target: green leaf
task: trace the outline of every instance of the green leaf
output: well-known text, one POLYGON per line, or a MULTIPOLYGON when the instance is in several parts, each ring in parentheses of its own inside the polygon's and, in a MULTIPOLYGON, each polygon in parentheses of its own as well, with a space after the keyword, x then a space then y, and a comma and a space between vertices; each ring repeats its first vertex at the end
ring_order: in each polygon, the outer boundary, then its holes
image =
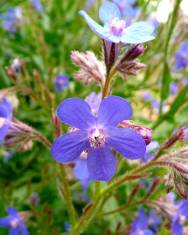
POLYGON ((168 116, 174 115, 181 107, 187 100, 188 102, 187 98, 188 94, 188 85, 186 85, 179 93, 171 106, 171 108, 168 113, 168 116))
POLYGON ((167 62, 165 62, 164 69, 164 71, 162 81, 162 92, 161 97, 162 101, 168 98, 169 94, 170 87, 170 83, 172 79, 171 73, 167 62))

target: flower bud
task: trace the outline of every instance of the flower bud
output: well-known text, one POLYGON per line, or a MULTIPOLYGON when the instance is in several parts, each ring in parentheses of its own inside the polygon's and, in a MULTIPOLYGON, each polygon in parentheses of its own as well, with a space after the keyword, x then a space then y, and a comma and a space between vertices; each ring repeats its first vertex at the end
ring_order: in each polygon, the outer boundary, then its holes
POLYGON ((114 64, 118 56, 119 51, 118 48, 118 44, 111 42, 103 40, 104 55, 105 61, 107 71, 107 75, 108 74, 111 68, 114 64))
POLYGON ((127 51, 125 55, 121 60, 122 63, 126 61, 129 61, 134 60, 144 53, 145 49, 143 44, 138 44, 134 46, 129 50, 127 51))
POLYGON ((93 82, 96 82, 102 85, 104 84, 105 80, 105 72, 106 74, 105 68, 103 63, 97 59, 94 53, 90 51, 83 53, 76 51, 72 51, 71 56, 73 63, 79 67, 80 67, 80 70, 75 74, 75 78, 78 80, 82 80, 84 83, 85 84, 89 84, 93 82))
POLYGON ((128 75, 136 76, 139 70, 145 67, 145 64, 141 63, 137 60, 138 57, 144 53, 145 49, 143 45, 141 44, 137 44, 125 53, 125 54, 120 61, 116 67, 116 68, 124 77, 126 79, 128 75))
POLYGON ((142 136, 145 141, 146 145, 147 145, 151 142, 152 138, 152 129, 150 128, 145 127, 134 123, 131 121, 123 120, 125 121, 120 122, 118 126, 118 127, 123 128, 128 128, 132 129, 142 136))
POLYGON ((12 121, 7 134, 4 141, 4 146, 8 148, 18 147, 18 151, 20 152, 25 151, 32 148, 32 140, 34 136, 32 135, 33 133, 33 129, 27 125, 17 120, 14 120, 12 121))

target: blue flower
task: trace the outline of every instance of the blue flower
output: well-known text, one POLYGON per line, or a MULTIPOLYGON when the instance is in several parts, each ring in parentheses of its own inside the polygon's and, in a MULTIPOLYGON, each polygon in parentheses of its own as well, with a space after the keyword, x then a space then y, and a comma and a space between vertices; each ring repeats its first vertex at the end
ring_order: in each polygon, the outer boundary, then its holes
POLYGON ((17 211, 17 210, 11 207, 10 206, 7 210, 8 216, 3 218, 0 218, 0 226, 4 228, 9 228, 10 233, 8 234, 13 235, 27 235, 29 234, 27 229, 24 223, 23 219, 17 211))
POLYGON ((153 152, 157 150, 159 147, 159 143, 157 141, 153 141, 148 145, 146 147, 146 153, 142 159, 140 160, 145 163, 151 160, 154 156, 153 152))
POLYGON ((121 13, 122 17, 125 17, 129 19, 130 17, 130 19, 137 15, 139 11, 139 8, 137 7, 132 6, 136 3, 136 0, 112 0, 112 2, 116 4, 118 7, 121 13))
POLYGON ((57 114, 61 121, 77 129, 77 131, 58 137, 54 142, 52 146, 51 153, 55 160, 60 163, 66 164, 77 160, 83 151, 88 151, 87 162, 87 166, 91 179, 101 181, 106 181, 111 179, 115 172, 116 168, 116 160, 111 150, 113 148, 124 156, 129 159, 138 159, 144 156, 146 147, 145 142, 141 136, 131 129, 125 128, 118 128, 117 126, 120 122, 129 118, 132 114, 132 110, 129 102, 120 97, 114 96, 110 96, 103 99, 101 103, 97 114, 93 115, 90 106, 84 101, 78 98, 70 98, 63 101, 59 106, 57 110, 57 114))
POLYGON ((15 8, 10 8, 6 13, 1 16, 1 17, 3 20, 3 25, 4 29, 10 32, 10 33, 14 33, 16 31, 17 25, 18 25, 23 22, 22 13, 22 12, 21 8, 17 7, 15 8))
POLYGON ((183 42, 180 47, 178 52, 176 54, 176 68, 177 70, 181 70, 187 68, 188 66, 188 41, 184 42, 183 42))
POLYGON ((7 135, 9 128, 11 124, 12 114, 12 106, 8 100, 4 98, 0 103, 0 142, 3 142, 6 135, 7 135))
POLYGON ((7 163, 8 162, 11 157, 12 159, 13 153, 14 152, 10 151, 5 154, 3 159, 4 163, 7 163))
POLYGON ((132 25, 128 27, 126 27, 126 21, 122 18, 121 13, 118 7, 114 3, 106 1, 101 6, 99 10, 99 17, 102 22, 103 22, 104 26, 102 26, 97 23, 84 11, 80 11, 80 15, 82 15, 85 19, 87 23, 91 30, 97 34, 100 37, 108 41, 110 41, 116 43, 122 42, 123 43, 136 44, 145 42, 153 40, 155 37, 152 35, 155 29, 152 24, 145 22, 141 22, 135 23, 132 25))
POLYGON ((185 200, 180 203, 179 204, 177 212, 175 213, 172 219, 171 230, 171 235, 183 235, 183 225, 188 219, 188 200, 185 200))
POLYGON ((98 112, 102 98, 102 94, 101 93, 97 94, 95 92, 91 92, 86 98, 85 100, 89 105, 92 111, 92 112, 94 115, 98 112))
POLYGON ((156 233, 158 225, 160 222, 160 217, 155 215, 155 214, 154 210, 150 211, 149 216, 146 215, 144 208, 141 208, 136 219, 134 219, 132 223, 130 235, 141 235, 139 234, 146 235, 154 235, 156 233))
POLYGON ((62 74, 58 75, 55 77, 54 84, 55 90, 59 93, 61 93, 63 89, 67 89, 69 86, 69 80, 67 75, 66 74, 60 75, 62 74))
POLYGON ((43 11, 43 5, 42 5, 40 0, 31 0, 31 2, 33 6, 36 10, 36 11, 41 12, 43 11))
POLYGON ((170 85, 170 94, 173 95, 174 95, 178 92, 179 88, 178 83, 176 82, 171 82, 170 85))
POLYGON ((86 4, 85 5, 86 8, 88 9, 92 7, 96 1, 97 0, 87 0, 86 4))
POLYGON ((183 130, 184 134, 183 132, 183 140, 187 142, 188 142, 188 127, 185 127, 183 130))
POLYGON ((78 160, 76 160, 74 170, 74 174, 76 178, 80 180, 82 187, 84 191, 87 189, 88 185, 91 180, 90 175, 88 170, 87 161, 87 152, 83 152, 78 160), (84 154, 86 157, 85 159, 83 156, 84 154))

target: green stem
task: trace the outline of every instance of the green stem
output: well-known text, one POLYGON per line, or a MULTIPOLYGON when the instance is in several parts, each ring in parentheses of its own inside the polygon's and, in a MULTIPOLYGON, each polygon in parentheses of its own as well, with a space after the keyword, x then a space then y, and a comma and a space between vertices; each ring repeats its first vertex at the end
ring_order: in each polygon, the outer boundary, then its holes
POLYGON ((116 68, 115 67, 113 68, 112 69, 109 74, 106 78, 106 79, 102 93, 102 98, 103 98, 109 95, 110 91, 110 84, 111 80, 116 72, 116 68))
POLYGON ((73 227, 76 224, 77 220, 77 214, 75 210, 74 206, 72 202, 71 195, 71 193, 69 189, 69 186, 65 170, 65 166, 64 165, 60 165, 59 167, 60 171, 59 176, 60 182, 61 184, 59 185, 60 189, 60 192, 62 192, 63 196, 64 199, 66 204, 67 210, 69 214, 70 220, 73 227), (61 185, 62 183, 62 187, 61 189, 61 185))
POLYGON ((176 20, 178 11, 181 1, 182 0, 176 0, 176 1, 173 13, 172 14, 169 29, 167 32, 167 34, 164 47, 164 62, 163 69, 162 80, 161 93, 160 110, 160 116, 162 113, 162 109, 164 97, 165 90, 166 88, 165 83, 167 82, 166 79, 166 73, 168 64, 167 60, 168 56, 168 52, 170 39, 171 37, 176 24, 176 20))
POLYGON ((144 170, 157 164, 159 163, 155 162, 148 162, 148 163, 144 165, 140 165, 142 166, 136 168, 126 175, 122 176, 119 177, 112 182, 102 193, 102 194, 106 194, 109 193, 116 188, 117 188, 121 185, 126 181, 139 179, 145 177, 145 175, 141 175, 140 173, 144 171, 144 170))
POLYGON ((103 204, 104 200, 104 198, 102 199, 101 197, 97 197, 93 202, 94 203, 89 204, 86 209, 82 217, 81 218, 79 223, 70 231, 69 235, 80 235, 83 230, 88 226, 95 217, 97 213, 103 204))
POLYGON ((100 182, 98 181, 94 183, 94 193, 93 198, 96 199, 100 193, 100 182))
POLYGON ((127 175, 120 177, 109 185, 106 189, 101 192, 94 200, 93 203, 89 204, 86 209, 85 212, 81 218, 79 223, 70 231, 69 235, 79 235, 90 223, 95 217, 99 210, 103 204, 105 200, 108 195, 113 189, 118 187, 123 183, 130 180, 134 180, 139 179, 143 177, 143 175, 137 175, 146 169, 159 163, 155 162, 150 162, 133 170, 127 175))

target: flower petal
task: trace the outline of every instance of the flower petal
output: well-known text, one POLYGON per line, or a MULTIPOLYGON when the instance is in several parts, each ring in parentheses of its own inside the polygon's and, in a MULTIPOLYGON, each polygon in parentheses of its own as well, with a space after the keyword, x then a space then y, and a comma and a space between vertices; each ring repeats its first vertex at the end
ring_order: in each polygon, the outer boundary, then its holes
POLYGON ((116 159, 112 153, 108 148, 100 148, 93 150, 93 149, 89 152, 87 161, 89 173, 90 173, 90 178, 94 180, 101 181, 107 181, 111 179, 115 172, 116 168, 116 159))
POLYGON ((86 12, 82 10, 82 11, 79 12, 81 16, 83 16, 86 22, 92 31, 94 32, 100 37, 108 41, 111 41, 115 43, 119 43, 121 38, 119 37, 114 36, 109 33, 108 31, 109 31, 108 27, 103 27, 94 21, 86 12))
POLYGON ((111 126, 115 126, 120 122, 131 117, 132 113, 132 110, 130 105, 128 101, 120 97, 116 96, 109 96, 105 98, 104 98, 101 103, 98 114, 98 122, 107 125, 111 126))
POLYGON ((19 231, 20 233, 19 228, 11 228, 9 234, 10 235, 19 235, 19 231))
POLYGON ((18 213, 16 209, 12 207, 8 207, 7 209, 7 213, 12 216, 17 216, 18 214, 18 213))
POLYGON ((155 29, 155 28, 152 24, 145 22, 137 22, 139 23, 135 23, 129 27, 125 29, 125 33, 124 34, 122 37, 121 41, 124 43, 129 43, 133 44, 142 43, 153 40, 155 38, 152 34, 154 33, 155 29))
POLYGON ((99 9, 99 17, 101 21, 105 24, 109 24, 112 20, 116 18, 120 19, 121 17, 121 13, 118 7, 114 3, 106 1, 106 2, 103 3, 99 9))
POLYGON ((109 136, 107 140, 107 144, 112 147, 125 157, 132 160, 141 158, 145 155, 146 149, 146 145, 144 139, 138 134, 134 131, 127 128, 120 128, 112 127, 108 129, 108 134, 109 136))
POLYGON ((11 220, 12 219, 8 216, 4 218, 0 218, 0 227, 6 228, 9 227, 11 220))
POLYGON ((91 110, 88 104, 84 101, 78 98, 68 98, 70 99, 65 99, 59 106, 57 110, 57 114, 61 121, 69 125, 80 129, 84 129, 89 127, 89 126, 95 122, 95 117, 91 114, 91 110))
POLYGON ((183 225, 178 221, 180 220, 175 220, 177 221, 172 222, 171 227, 171 235, 183 235, 183 225))
POLYGON ((11 124, 10 120, 6 119, 3 120, 3 118, 0 118, 0 143, 4 141, 6 135, 7 135, 9 128, 11 124))
POLYGON ((80 180, 83 188, 85 191, 89 183, 90 179, 87 163, 87 159, 78 159, 75 164, 74 170, 74 174, 76 178, 80 180))
POLYGON ((51 149, 51 153, 55 160, 60 163, 68 163, 73 161, 79 157, 82 151, 84 151, 86 147, 87 141, 87 133, 83 131, 77 131, 75 132, 66 134, 55 139, 51 149))
POLYGON ((29 233, 25 224, 23 222, 20 226, 20 230, 22 235, 28 235, 29 233))

